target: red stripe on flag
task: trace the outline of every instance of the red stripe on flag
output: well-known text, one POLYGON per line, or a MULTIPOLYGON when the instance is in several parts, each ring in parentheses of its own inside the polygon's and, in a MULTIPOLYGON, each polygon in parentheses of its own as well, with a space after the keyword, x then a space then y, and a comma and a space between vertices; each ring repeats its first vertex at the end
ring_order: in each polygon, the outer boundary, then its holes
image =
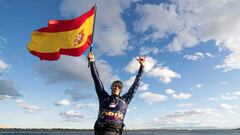
POLYGON ((50 32, 50 33, 67 31, 77 29, 90 17, 93 15, 94 15, 95 11, 95 7, 92 7, 89 11, 78 17, 70 20, 50 20, 48 24, 48 27, 41 28, 35 31, 42 32, 50 32))
POLYGON ((91 45, 92 39, 91 41, 92 35, 89 35, 87 40, 86 41, 82 46, 78 48, 64 49, 60 49, 60 51, 51 53, 43 53, 35 51, 30 51, 32 54, 40 58, 40 60, 47 60, 51 61, 53 60, 57 60, 59 59, 61 54, 73 56, 77 56, 75 57, 82 55, 82 53, 91 45))

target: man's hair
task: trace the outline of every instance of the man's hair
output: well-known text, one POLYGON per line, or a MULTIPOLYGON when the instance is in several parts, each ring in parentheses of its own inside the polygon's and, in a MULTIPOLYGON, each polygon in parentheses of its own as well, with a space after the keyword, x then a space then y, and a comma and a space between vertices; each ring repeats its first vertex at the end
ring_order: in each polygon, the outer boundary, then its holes
POLYGON ((117 80, 113 82, 111 86, 111 90, 115 84, 117 84, 121 86, 121 90, 123 87, 123 83, 119 80, 117 80))

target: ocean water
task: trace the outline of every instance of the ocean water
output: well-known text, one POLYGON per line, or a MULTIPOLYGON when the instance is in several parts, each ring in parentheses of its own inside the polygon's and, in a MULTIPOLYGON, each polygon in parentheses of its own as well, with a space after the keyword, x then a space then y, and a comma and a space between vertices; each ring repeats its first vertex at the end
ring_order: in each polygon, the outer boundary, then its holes
MULTIPOLYGON (((126 131, 121 135, 240 135, 240 130, 141 130, 139 131, 126 131)), ((92 135, 94 134, 93 131, 40 131, 17 131, 19 132, 11 131, 0 131, 0 135, 92 135)))

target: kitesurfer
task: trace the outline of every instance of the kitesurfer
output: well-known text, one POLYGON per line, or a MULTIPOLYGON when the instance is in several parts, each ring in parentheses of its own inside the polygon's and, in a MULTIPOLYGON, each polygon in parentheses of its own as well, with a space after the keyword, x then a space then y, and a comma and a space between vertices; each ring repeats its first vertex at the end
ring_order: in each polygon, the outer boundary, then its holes
POLYGON ((140 63, 140 67, 135 79, 132 85, 128 91, 128 92, 121 96, 120 94, 122 90, 123 86, 122 82, 118 80, 113 82, 111 86, 111 95, 108 94, 105 90, 102 81, 101 81, 95 64, 93 52, 89 52, 88 55, 88 59, 90 64, 91 74, 94 81, 95 85, 96 92, 99 100, 99 108, 98 117, 95 123, 94 127, 95 135, 121 135, 124 125, 124 119, 127 109, 127 108, 137 89, 140 84, 140 82, 143 72, 143 70, 145 62, 145 57, 140 57, 137 59, 140 63))

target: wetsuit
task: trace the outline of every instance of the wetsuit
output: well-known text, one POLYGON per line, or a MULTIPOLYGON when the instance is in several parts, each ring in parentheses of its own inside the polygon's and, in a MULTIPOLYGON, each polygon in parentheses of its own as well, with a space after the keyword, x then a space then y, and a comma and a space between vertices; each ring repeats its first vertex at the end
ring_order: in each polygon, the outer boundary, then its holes
POLYGON ((91 72, 95 85, 96 92, 99 100, 99 107, 98 118, 95 123, 94 129, 95 131, 95 135, 120 135, 122 131, 124 124, 124 119, 127 109, 128 105, 133 97, 137 89, 140 84, 141 77, 143 72, 143 66, 140 66, 140 68, 134 82, 130 88, 127 93, 122 96, 119 96, 109 95, 105 90, 101 80, 100 79, 97 69, 95 65, 95 61, 90 63, 91 72))

